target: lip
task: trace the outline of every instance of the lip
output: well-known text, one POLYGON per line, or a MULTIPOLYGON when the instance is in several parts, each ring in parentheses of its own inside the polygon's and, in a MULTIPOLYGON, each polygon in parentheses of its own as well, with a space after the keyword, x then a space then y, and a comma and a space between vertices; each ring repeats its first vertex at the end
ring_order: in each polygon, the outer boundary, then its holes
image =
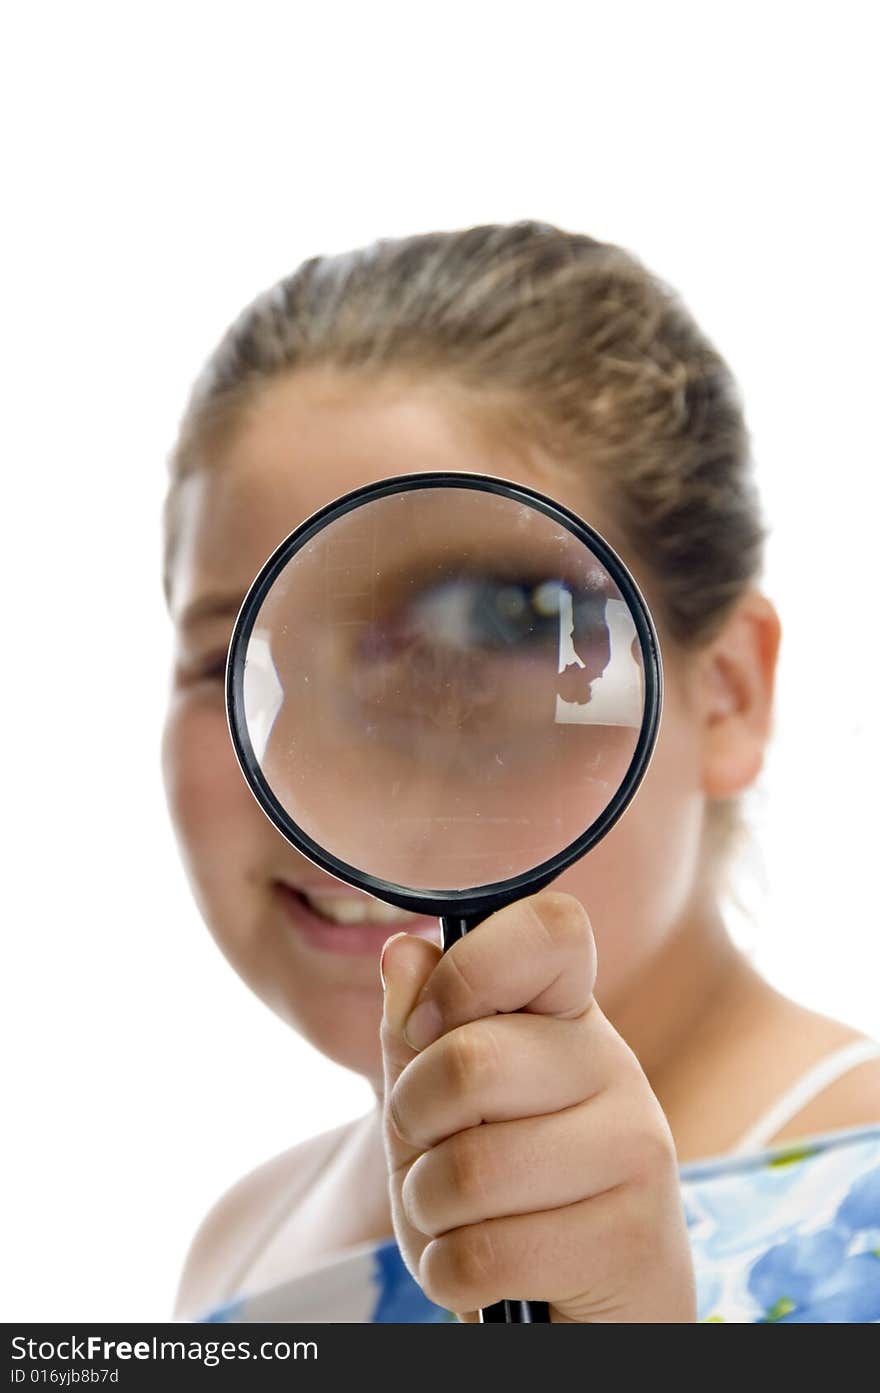
POLYGON ((420 916, 399 924, 335 924, 322 917, 310 908, 301 892, 282 882, 273 883, 273 889, 289 921, 302 939, 312 947, 327 952, 351 956, 359 955, 377 957, 388 938, 399 932, 407 932, 440 944, 440 931, 438 918, 431 916, 420 916))

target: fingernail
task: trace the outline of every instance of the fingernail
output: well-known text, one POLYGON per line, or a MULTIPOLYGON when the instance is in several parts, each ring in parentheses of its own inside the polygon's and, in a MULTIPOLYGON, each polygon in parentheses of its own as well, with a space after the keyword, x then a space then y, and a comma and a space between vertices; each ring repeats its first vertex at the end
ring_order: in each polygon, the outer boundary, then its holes
POLYGON ((384 992, 386 988, 386 982, 383 968, 384 967, 385 956, 390 944, 401 937, 406 936, 405 931, 399 931, 388 938, 385 942, 380 953, 379 966, 379 972, 381 984, 384 992))
POLYGON ((411 1048, 417 1051, 423 1049, 438 1038, 442 1032, 442 1021, 439 1009, 433 1000, 425 1000, 415 1008, 406 1021, 403 1031, 404 1037, 411 1048))

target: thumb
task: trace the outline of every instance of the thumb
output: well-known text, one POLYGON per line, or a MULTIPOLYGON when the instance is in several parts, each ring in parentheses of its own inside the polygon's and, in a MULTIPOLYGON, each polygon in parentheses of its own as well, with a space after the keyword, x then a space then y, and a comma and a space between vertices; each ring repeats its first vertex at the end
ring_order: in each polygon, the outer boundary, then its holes
POLYGON ((404 1024, 416 1004, 419 995, 442 955, 439 945, 406 933, 397 933, 386 941, 380 959, 380 975, 384 990, 384 1007, 380 1034, 383 1059, 384 1083, 385 1144, 391 1169, 396 1170, 420 1153, 402 1141, 388 1115, 388 1101, 395 1083, 405 1067, 419 1053, 408 1044, 403 1032, 404 1024))

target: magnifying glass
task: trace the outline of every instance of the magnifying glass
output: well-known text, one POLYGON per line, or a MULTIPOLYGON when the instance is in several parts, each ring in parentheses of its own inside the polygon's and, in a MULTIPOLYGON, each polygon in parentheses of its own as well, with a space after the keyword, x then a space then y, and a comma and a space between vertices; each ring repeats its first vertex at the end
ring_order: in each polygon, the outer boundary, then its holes
MULTIPOLYGON (((647 770, 658 734, 662 699, 662 668, 656 629, 635 580, 607 541, 579 516, 544 494, 503 478, 475 473, 431 472, 393 476, 347 493, 312 515, 280 544, 253 581, 236 621, 227 658, 226 701, 231 737, 242 771, 261 808, 284 837, 309 860, 342 881, 394 906, 439 918, 443 951, 493 912, 546 886, 601 839, 624 813, 647 770)), ((548 1321, 548 1303, 510 1299, 481 1311, 481 1321, 548 1321)))

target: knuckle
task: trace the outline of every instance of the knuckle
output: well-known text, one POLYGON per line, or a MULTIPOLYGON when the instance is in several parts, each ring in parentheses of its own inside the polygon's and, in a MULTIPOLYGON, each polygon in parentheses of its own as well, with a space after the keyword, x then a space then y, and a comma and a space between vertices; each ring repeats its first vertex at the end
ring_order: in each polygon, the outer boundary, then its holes
POLYGON ((556 948, 579 949, 592 944, 592 931, 586 911, 581 902, 574 896, 560 891, 546 891, 537 896, 533 909, 545 933, 556 948))
POLYGON ((469 1094, 479 1093, 489 1087, 497 1076, 500 1066, 500 1051, 494 1033, 481 1023, 471 1023, 453 1030, 446 1038, 447 1066, 451 1085, 460 1093, 469 1094))
POLYGON ((476 1127, 459 1134, 448 1142, 448 1162, 450 1182, 454 1189, 465 1201, 470 1203, 482 1201, 495 1187, 491 1173, 491 1164, 485 1144, 485 1128, 476 1127))
POLYGON ((665 1118, 659 1111, 659 1106, 655 1109, 646 1110, 631 1130, 626 1141, 627 1151, 631 1158, 631 1173, 633 1179, 644 1184, 654 1184, 676 1172, 677 1158, 673 1137, 665 1118))
POLYGON ((430 1194, 424 1171, 426 1159, 431 1153, 425 1153, 412 1164, 404 1178, 401 1188, 400 1197, 405 1216, 414 1227, 423 1234, 432 1235, 434 1231, 430 1213, 430 1194))
POLYGON ((436 979, 432 989, 444 1019, 469 1018, 478 1007, 484 984, 472 977, 468 953, 462 953, 461 949, 467 944, 467 936, 457 943, 444 955, 436 972, 436 979))
POLYGON ((646 1203, 644 1191, 635 1191, 630 1186, 618 1199, 614 1212, 614 1241, 610 1259, 612 1270, 619 1275, 643 1271, 647 1255, 652 1254, 657 1246, 659 1236, 657 1222, 653 1208, 646 1203))
POLYGON ((619 1114, 626 1126, 640 1122, 647 1102, 649 1114, 653 1106, 660 1107, 639 1059, 631 1048, 617 1032, 595 1000, 587 1018, 582 1021, 585 1032, 596 1032, 587 1036, 594 1051, 594 1058, 598 1063, 598 1075, 601 1089, 618 1104, 619 1114))
POLYGON ((420 1283, 431 1299, 448 1309, 465 1310, 485 1306, 493 1297, 498 1285, 497 1261, 491 1236, 485 1224, 456 1230, 432 1241, 423 1252, 420 1273, 420 1283))
POLYGON ((383 1056, 387 1056, 396 1044, 396 1037, 384 1015, 380 1023, 379 1035, 380 1045, 383 1056))
POLYGON ((388 1098, 388 1112, 391 1123, 398 1137, 407 1144, 416 1145, 418 1140, 414 1133, 413 1124, 409 1121, 406 1094, 407 1090, 400 1079, 392 1089, 388 1098))
POLYGON ((483 1289, 494 1280, 496 1269, 496 1255, 490 1234, 484 1224, 461 1230, 454 1237, 452 1247, 452 1270, 456 1283, 468 1291, 483 1289))
POLYGON ((614 1071, 621 1085, 638 1093, 646 1087, 650 1088, 640 1061, 629 1045, 617 1036, 607 1019, 603 1017, 609 1036, 614 1071))

